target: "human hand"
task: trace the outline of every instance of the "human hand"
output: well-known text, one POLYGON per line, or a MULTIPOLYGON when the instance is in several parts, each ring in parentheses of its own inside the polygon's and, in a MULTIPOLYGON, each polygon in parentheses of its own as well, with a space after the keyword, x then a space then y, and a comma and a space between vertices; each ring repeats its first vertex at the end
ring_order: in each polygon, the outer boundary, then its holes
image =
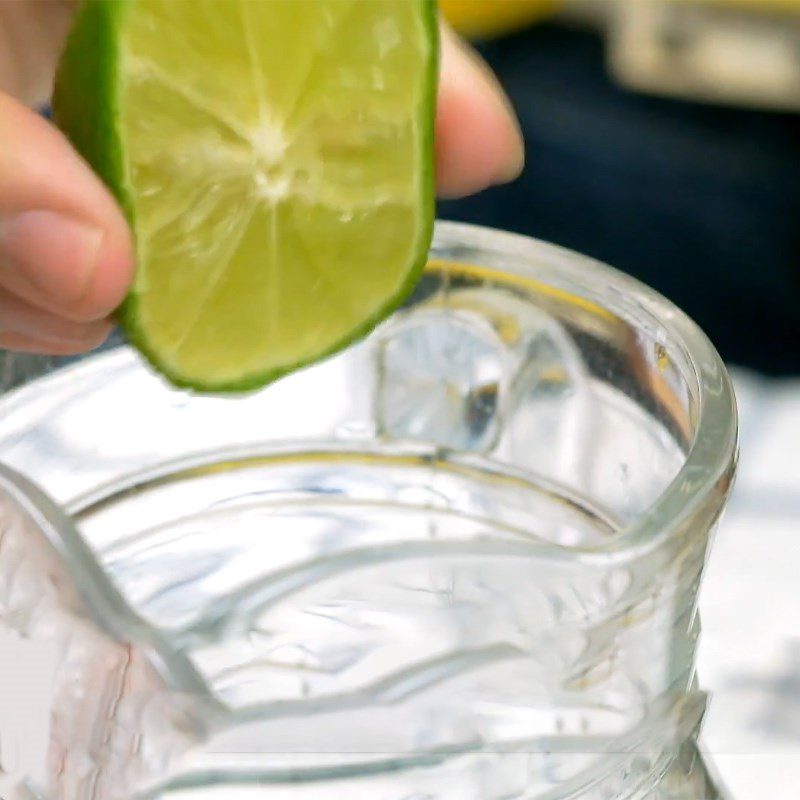
MULTIPOLYGON (((108 190, 55 127, 31 109, 49 98, 55 67, 77 0, 18 0, 0 3, 0 349, 69 356, 101 345, 111 329, 110 315, 124 297, 133 275, 133 244, 126 221, 108 190)), ((454 198, 516 177, 522 166, 522 142, 514 116, 486 66, 448 31, 443 32, 442 66, 436 128, 437 185, 441 195, 454 198)))

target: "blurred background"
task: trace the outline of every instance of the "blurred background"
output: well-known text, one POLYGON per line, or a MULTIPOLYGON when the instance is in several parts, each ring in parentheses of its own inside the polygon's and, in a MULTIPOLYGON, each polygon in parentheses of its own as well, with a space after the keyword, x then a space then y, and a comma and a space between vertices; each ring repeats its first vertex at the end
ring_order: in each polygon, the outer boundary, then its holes
POLYGON ((519 181, 464 201, 441 203, 439 216, 513 230, 562 244, 611 263, 655 287, 694 317, 711 337, 727 361, 771 374, 800 374, 800 0, 440 0, 441 7, 455 27, 471 39, 497 73, 519 115, 527 144, 527 169, 519 181))

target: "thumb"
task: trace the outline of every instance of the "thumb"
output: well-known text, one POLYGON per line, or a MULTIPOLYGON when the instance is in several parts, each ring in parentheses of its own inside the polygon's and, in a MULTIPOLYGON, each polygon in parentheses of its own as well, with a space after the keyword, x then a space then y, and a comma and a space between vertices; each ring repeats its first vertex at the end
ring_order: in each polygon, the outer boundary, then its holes
POLYGON ((10 332, 35 337, 37 321, 44 326, 43 335, 59 339, 58 329, 75 334, 67 322, 82 323, 106 318, 124 297, 132 275, 132 243, 126 221, 108 190, 55 127, 14 99, 0 93, 0 332, 9 330, 3 316, 26 328, 10 332))

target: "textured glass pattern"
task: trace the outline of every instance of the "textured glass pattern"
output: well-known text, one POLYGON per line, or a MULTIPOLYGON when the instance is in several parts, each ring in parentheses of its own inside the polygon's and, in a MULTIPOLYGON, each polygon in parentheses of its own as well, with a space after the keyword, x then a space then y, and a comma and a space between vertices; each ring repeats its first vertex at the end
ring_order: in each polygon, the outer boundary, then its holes
POLYGON ((681 313, 639 284, 576 255, 519 237, 442 224, 428 271, 411 303, 355 348, 258 393, 233 400, 191 396, 168 389, 124 347, 9 394, 0 407, 0 460, 37 482, 50 499, 5 474, 0 547, 0 624, 68 643, 54 703, 49 784, 37 788, 46 798, 250 797, 268 800, 710 800, 718 797, 695 746, 706 702, 695 677, 697 592, 711 535, 729 491, 735 461, 736 417, 727 375, 706 339, 681 313), (20 562, 27 566, 24 593, 11 596, 20 562), (30 625, 46 601, 49 629, 30 625))

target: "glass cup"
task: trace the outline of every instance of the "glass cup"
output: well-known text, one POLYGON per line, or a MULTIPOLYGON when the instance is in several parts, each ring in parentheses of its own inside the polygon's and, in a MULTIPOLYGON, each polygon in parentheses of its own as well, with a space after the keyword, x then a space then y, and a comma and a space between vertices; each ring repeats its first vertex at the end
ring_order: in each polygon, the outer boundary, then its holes
POLYGON ((427 270, 411 301, 360 344, 248 397, 196 397, 167 387, 126 347, 93 357, 7 394, 0 407, 0 632, 55 648, 45 763, 18 788, 46 798, 262 798, 269 800, 706 800, 719 796, 698 753, 697 737, 706 701, 696 682, 697 594, 709 542, 730 490, 736 455, 736 411, 728 374, 706 337, 678 309, 636 281, 575 253, 517 235, 440 222, 427 270))

